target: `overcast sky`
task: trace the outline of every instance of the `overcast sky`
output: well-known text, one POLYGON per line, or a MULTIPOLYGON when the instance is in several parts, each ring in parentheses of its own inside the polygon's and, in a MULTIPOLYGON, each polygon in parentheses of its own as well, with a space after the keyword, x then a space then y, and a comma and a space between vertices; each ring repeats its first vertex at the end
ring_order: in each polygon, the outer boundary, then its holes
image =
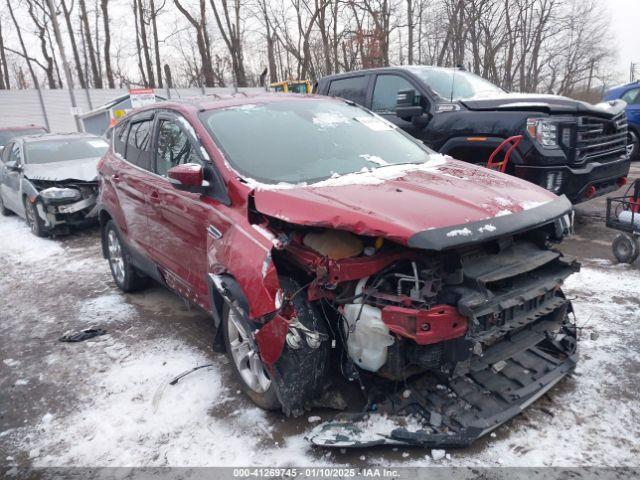
MULTIPOLYGON (((612 33, 616 36, 618 49, 619 50, 617 64, 620 71, 621 81, 628 81, 629 75, 629 67, 631 62, 635 62, 640 63, 640 0, 601 0, 607 7, 610 10, 612 22, 611 27, 612 33)), ((640 64, 637 68, 637 72, 640 73, 640 64)))

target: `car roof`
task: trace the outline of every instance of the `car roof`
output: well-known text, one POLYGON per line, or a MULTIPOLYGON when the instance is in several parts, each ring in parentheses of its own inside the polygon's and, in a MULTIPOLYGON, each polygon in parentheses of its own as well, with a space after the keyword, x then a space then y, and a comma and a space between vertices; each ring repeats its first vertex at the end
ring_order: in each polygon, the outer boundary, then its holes
POLYGON ((378 73, 403 71, 413 73, 416 69, 425 68, 447 70, 459 70, 455 67, 449 67, 430 65, 403 65, 397 66, 381 67, 351 71, 332 75, 328 75, 319 79, 319 80, 333 79, 345 77, 350 77, 374 73, 378 73))
POLYGON ((34 134, 17 137, 26 143, 32 143, 41 141, 56 140, 72 139, 89 138, 103 138, 96 135, 91 134, 82 132, 71 132, 67 133, 48 133, 34 134))
POLYGON ((46 128, 40 125, 32 124, 28 124, 30 125, 13 126, 7 127, 0 127, 0 132, 9 131, 15 131, 37 129, 41 129, 45 131, 46 131, 46 128))
POLYGON ((300 101, 317 100, 335 102, 344 102, 344 100, 321 96, 303 94, 285 93, 266 92, 254 93, 246 93, 242 92, 237 94, 223 95, 219 95, 215 94, 197 97, 192 97, 181 99, 174 99, 156 103, 134 110, 122 119, 126 119, 144 112, 151 112, 160 109, 166 109, 175 110, 182 113, 195 113, 257 103, 274 103, 289 100, 300 101))

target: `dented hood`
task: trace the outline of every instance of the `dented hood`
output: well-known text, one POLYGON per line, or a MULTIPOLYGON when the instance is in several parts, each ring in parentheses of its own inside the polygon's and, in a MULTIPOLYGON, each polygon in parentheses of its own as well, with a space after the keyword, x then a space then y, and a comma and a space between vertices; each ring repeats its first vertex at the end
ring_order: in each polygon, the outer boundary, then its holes
POLYGON ((425 168, 412 166, 390 178, 381 179, 373 174, 352 174, 313 185, 284 188, 258 188, 254 191, 255 207, 262 213, 294 224, 341 229, 362 235, 381 236, 409 246, 439 250, 519 231, 550 221, 572 210, 570 202, 526 181, 461 162, 450 160, 438 166, 425 168))
POLYGON ((97 167, 100 157, 87 158, 40 164, 24 164, 23 171, 25 177, 31 180, 60 181, 72 180, 89 182, 97 180, 97 167))

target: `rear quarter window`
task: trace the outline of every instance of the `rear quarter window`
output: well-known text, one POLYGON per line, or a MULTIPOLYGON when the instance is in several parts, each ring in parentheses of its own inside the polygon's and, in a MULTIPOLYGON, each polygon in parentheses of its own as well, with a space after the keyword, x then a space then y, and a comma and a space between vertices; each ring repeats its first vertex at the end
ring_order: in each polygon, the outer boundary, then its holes
POLYGON ((364 76, 358 76, 356 77, 342 78, 331 81, 328 92, 328 96, 340 97, 352 101, 361 105, 364 105, 366 100, 366 93, 368 77, 364 76))

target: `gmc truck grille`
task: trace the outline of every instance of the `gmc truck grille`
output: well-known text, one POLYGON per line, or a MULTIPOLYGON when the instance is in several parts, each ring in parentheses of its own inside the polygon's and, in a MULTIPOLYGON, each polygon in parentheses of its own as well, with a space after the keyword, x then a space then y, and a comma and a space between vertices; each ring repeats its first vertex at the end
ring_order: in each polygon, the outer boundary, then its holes
POLYGON ((626 155, 627 139, 627 119, 625 113, 623 112, 611 119, 606 119, 595 117, 584 116, 578 117, 576 132, 575 147, 572 164, 580 165, 594 161, 604 163, 620 159, 622 156, 626 155))

